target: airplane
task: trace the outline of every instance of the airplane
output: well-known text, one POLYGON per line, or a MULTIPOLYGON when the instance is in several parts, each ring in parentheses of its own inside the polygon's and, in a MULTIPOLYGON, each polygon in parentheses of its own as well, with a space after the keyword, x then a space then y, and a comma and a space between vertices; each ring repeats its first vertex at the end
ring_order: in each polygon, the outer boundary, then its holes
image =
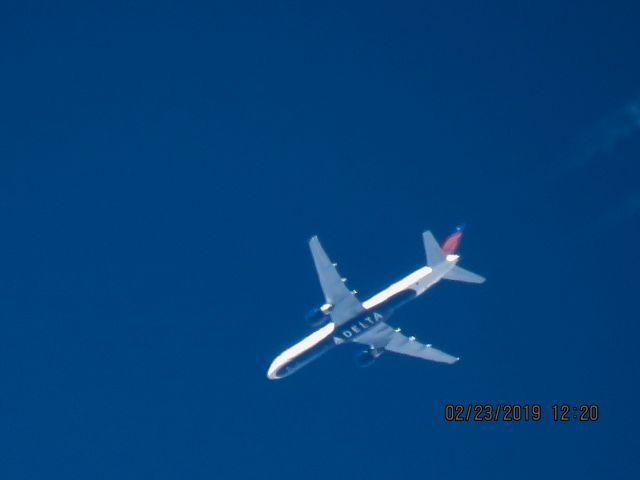
POLYGON ((355 290, 349 290, 340 274, 323 249, 317 236, 312 237, 308 242, 325 300, 323 305, 310 311, 304 319, 315 331, 277 356, 268 368, 267 377, 272 380, 285 378, 335 347, 347 343, 354 342, 368 347, 356 355, 356 365, 363 367, 371 365, 386 351, 448 364, 456 363, 460 359, 418 341, 413 337, 404 336, 399 328, 392 328, 386 321, 401 306, 421 295, 442 279, 481 284, 486 278, 457 266, 460 256, 456 253, 463 235, 464 225, 460 225, 440 246, 430 231, 423 232, 423 241, 428 264, 415 271, 363 302, 357 299, 355 290))

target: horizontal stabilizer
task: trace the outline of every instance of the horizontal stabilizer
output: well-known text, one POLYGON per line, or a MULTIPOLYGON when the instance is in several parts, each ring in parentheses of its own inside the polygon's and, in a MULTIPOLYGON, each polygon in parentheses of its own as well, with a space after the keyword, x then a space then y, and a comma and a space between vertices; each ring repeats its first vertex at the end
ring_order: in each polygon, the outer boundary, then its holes
POLYGON ((458 266, 454 266, 444 277, 446 279, 463 282, 480 284, 485 282, 485 278, 481 276, 462 268, 458 266))

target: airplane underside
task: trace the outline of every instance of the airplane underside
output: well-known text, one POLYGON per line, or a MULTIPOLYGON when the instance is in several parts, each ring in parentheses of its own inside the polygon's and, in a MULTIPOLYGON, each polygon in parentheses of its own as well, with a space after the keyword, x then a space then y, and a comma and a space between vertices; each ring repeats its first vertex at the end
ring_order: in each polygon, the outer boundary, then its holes
POLYGON ((325 303, 308 314, 307 321, 318 329, 276 357, 267 372, 268 379, 276 379, 288 376, 338 345, 349 342, 361 344, 368 348, 357 355, 356 360, 360 366, 370 365, 384 352, 388 351, 451 365, 460 359, 418 341, 412 336, 408 337, 385 323, 396 309, 419 296, 442 279, 473 283, 483 283, 485 278, 456 266, 460 257, 455 253, 462 237, 462 230, 460 226, 440 247, 430 231, 424 232, 423 240, 427 256, 427 265, 413 272, 362 303, 356 297, 356 292, 348 289, 345 284, 346 280, 339 275, 335 264, 331 262, 316 236, 310 240, 311 251, 325 299, 325 303))

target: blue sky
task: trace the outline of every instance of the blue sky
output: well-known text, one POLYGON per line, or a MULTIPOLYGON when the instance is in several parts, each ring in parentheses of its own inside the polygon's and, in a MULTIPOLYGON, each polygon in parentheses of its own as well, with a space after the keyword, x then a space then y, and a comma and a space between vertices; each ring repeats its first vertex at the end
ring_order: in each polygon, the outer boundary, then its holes
POLYGON ((137 2, 126 4, 5 2, 0 10, 0 282, 1 476, 8 479, 53 478, 447 478, 632 477, 638 473, 637 269, 640 132, 637 111, 640 87, 638 8, 633 2, 532 3, 331 2, 314 5, 291 2, 137 2), (323 301, 306 243, 315 233, 364 299, 424 263, 420 232, 429 228, 441 239, 462 221, 467 223, 462 265, 489 278, 484 286, 444 283, 397 314, 393 324, 463 359, 453 368, 387 355, 369 369, 357 370, 352 359, 358 348, 340 348, 286 380, 270 383, 264 375, 273 356, 307 333, 302 315, 323 301), (445 403, 542 403, 547 418, 536 424, 449 424, 443 418, 445 403), (555 424, 549 417, 551 403, 599 403, 602 418, 595 424, 555 424))

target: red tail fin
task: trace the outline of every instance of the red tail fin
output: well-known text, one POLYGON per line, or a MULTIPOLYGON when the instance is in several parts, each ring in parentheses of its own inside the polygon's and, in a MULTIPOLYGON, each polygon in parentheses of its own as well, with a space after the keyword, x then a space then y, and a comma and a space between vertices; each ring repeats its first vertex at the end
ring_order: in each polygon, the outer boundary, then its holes
POLYGON ((464 229, 464 225, 461 225, 456 228, 455 232, 450 235, 442 244, 441 247, 444 253, 448 255, 451 254, 455 254, 460 244, 463 234, 464 229))

